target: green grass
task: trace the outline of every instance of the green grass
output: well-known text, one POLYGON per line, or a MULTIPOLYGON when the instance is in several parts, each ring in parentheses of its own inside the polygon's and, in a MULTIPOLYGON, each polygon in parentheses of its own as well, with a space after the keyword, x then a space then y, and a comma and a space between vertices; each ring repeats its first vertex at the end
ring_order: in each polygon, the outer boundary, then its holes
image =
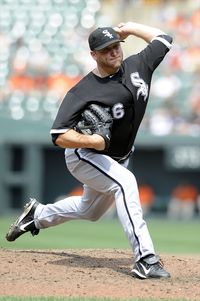
MULTIPOLYGON (((13 218, 0 218, 0 247, 4 248, 25 249, 63 249, 86 248, 100 248, 98 249, 111 248, 125 249, 129 248, 129 244, 125 236, 121 225, 117 219, 111 220, 103 220, 92 223, 88 221, 73 221, 54 227, 42 230, 38 236, 32 237, 29 233, 22 236, 14 242, 6 242, 5 235, 13 218)), ((186 222, 180 221, 170 221, 166 219, 148 219, 147 224, 157 252, 162 253, 166 253, 199 254, 200 250, 200 238, 199 240, 200 222, 198 219, 186 222)))
MULTIPOLYGON (((64 298, 46 297, 29 297, 25 298, 19 297, 0 297, 0 301, 157 301, 154 299, 119 299, 101 298, 64 298)), ((173 301, 184 301, 187 299, 173 299, 173 301)), ((172 301, 172 299, 162 299, 162 301, 172 301)), ((196 301, 198 301, 197 299, 196 301)))
POLYGON ((102 221, 93 223, 86 221, 73 221, 60 225, 40 231, 39 235, 33 238, 29 233, 21 237, 13 243, 7 242, 4 237, 7 230, 12 220, 8 219, 1 219, 0 224, 0 247, 9 248, 20 248, 39 249, 57 248, 61 249, 70 248, 125 248, 129 247, 128 243, 125 236, 124 236, 122 228, 118 221, 119 220, 107 221, 102 221))
POLYGON ((167 219, 161 220, 152 220, 148 222, 150 232, 156 248, 159 252, 163 253, 175 253, 190 254, 194 253, 199 254, 200 252, 200 241, 199 237, 200 225, 200 220, 196 219, 197 220, 185 221, 171 221, 167 219))

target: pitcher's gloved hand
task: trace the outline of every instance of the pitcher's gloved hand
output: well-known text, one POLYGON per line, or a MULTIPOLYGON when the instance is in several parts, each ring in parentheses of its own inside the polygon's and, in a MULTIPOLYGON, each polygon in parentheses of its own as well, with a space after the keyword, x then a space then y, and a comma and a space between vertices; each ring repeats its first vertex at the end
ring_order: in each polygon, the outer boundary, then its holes
POLYGON ((82 118, 81 119, 78 123, 75 128, 75 130, 79 132, 79 133, 92 135, 93 134, 97 134, 103 137, 105 141, 105 150, 108 150, 110 143, 113 120, 112 116, 110 112, 110 108, 101 106, 102 105, 95 104, 91 104, 86 108, 82 114, 82 118))

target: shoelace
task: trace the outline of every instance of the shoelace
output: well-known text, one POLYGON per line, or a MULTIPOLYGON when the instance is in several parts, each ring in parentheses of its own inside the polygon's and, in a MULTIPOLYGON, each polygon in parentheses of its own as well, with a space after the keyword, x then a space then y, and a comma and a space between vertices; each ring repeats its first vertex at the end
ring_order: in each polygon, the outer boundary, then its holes
POLYGON ((159 261, 152 265, 150 265, 146 263, 144 264, 149 268, 151 266, 153 266, 155 270, 158 270, 163 268, 164 266, 163 260, 161 258, 159 261))
POLYGON ((162 259, 160 258, 159 262, 162 268, 163 266, 164 268, 164 263, 162 259))

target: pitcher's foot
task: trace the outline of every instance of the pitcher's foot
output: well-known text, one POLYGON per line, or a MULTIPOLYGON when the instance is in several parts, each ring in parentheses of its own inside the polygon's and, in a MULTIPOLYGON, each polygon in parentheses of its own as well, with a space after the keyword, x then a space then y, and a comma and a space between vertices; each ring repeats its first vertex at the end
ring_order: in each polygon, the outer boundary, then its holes
POLYGON ((39 203, 36 199, 31 198, 29 203, 28 203, 24 206, 24 210, 23 212, 15 222, 11 225, 9 230, 7 234, 6 235, 6 239, 9 241, 14 241, 20 236, 25 233, 30 231, 33 236, 38 234, 40 230, 35 227, 34 218, 34 214, 35 210, 39 203))
POLYGON ((131 272, 131 274, 132 276, 140 279, 155 278, 170 278, 170 274, 164 269, 163 264, 160 259, 159 256, 155 255, 150 255, 144 258, 143 258, 136 262, 131 272))

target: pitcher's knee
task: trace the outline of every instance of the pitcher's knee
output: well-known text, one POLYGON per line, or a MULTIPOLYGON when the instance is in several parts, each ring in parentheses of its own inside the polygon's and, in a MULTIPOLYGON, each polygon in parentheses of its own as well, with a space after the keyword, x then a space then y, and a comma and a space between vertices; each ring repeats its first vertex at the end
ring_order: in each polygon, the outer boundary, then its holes
POLYGON ((94 215, 95 216, 91 216, 89 220, 93 222, 94 222, 100 219, 100 216, 94 215))
POLYGON ((102 210, 98 210, 91 212, 87 215, 86 219, 90 221, 94 222, 100 219, 103 214, 101 211, 102 210))

